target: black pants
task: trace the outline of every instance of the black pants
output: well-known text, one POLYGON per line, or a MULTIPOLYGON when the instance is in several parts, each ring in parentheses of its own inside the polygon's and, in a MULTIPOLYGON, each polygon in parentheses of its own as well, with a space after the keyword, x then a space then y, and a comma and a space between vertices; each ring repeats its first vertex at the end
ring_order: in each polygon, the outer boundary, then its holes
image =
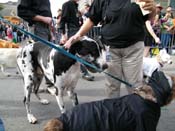
MULTIPOLYGON (((50 26, 46 24, 41 22, 36 22, 34 28, 34 34, 42 38, 42 39, 50 41, 51 39, 51 35, 49 27, 50 26)), ((53 85, 47 77, 45 77, 46 83, 48 86, 49 87, 53 85)))

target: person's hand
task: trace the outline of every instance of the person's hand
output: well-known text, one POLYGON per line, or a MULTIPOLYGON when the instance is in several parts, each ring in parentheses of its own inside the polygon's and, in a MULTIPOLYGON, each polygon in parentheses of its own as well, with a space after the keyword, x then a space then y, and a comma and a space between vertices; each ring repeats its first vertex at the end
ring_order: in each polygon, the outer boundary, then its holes
POLYGON ((76 34, 75 35, 69 38, 69 39, 64 45, 65 48, 68 49, 70 48, 72 44, 73 44, 79 40, 80 40, 80 36, 76 34))
POLYGON ((44 23, 50 25, 52 25, 52 18, 50 17, 44 17, 43 20, 44 23))
POLYGON ((65 44, 68 38, 67 37, 65 33, 64 35, 62 35, 60 40, 60 44, 65 44))
POLYGON ((141 7, 145 10, 149 10, 151 12, 156 10, 156 5, 154 1, 155 0, 140 0, 146 3, 141 7))
POLYGON ((155 43, 158 44, 162 43, 161 42, 160 38, 158 37, 155 38, 155 43))

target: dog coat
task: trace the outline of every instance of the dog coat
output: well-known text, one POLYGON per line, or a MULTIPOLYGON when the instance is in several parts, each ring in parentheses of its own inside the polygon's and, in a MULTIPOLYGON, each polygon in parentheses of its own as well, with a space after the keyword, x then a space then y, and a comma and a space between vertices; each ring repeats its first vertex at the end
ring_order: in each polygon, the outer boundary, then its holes
POLYGON ((105 99, 105 100, 88 103, 82 104, 77 106, 70 111, 67 112, 61 115, 59 118, 63 123, 64 129, 64 131, 156 131, 156 127, 160 116, 160 106, 157 104, 151 101, 147 100, 145 100, 141 97, 135 94, 131 94, 120 98, 112 99, 105 99))

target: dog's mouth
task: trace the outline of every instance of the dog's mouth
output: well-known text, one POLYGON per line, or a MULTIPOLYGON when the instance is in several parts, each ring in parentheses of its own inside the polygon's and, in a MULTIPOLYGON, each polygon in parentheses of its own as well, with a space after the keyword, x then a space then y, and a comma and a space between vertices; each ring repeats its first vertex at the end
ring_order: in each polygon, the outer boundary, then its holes
POLYGON ((96 61, 98 60, 93 57, 89 55, 85 55, 87 56, 83 56, 82 59, 84 60, 93 66, 94 66, 94 68, 87 65, 85 65, 88 70, 92 73, 95 73, 100 72, 108 68, 108 64, 106 63, 100 64, 96 61))

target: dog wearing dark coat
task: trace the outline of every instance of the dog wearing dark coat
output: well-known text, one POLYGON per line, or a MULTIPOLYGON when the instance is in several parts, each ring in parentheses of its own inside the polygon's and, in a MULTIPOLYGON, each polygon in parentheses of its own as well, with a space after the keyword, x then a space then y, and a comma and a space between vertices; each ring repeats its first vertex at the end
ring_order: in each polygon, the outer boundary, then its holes
MULTIPOLYGON (((78 81, 80 72, 80 64, 75 60, 41 43, 37 42, 36 43, 30 44, 23 47, 17 57, 17 62, 20 70, 23 76, 24 82, 24 103, 26 107, 28 121, 33 124, 37 122, 37 120, 31 112, 30 107, 30 96, 33 91, 42 104, 47 104, 50 102, 45 99, 41 99, 38 93, 37 93, 43 77, 45 77, 54 85, 47 88, 49 92, 55 96, 62 114, 65 110, 63 96, 66 92, 72 101, 74 106, 78 104, 78 99, 76 94, 74 90, 78 81)), ((106 56, 105 46, 101 45, 102 44, 97 42, 87 37, 83 37, 80 41, 76 42, 69 50, 69 54, 70 53, 84 59, 91 64, 95 65, 97 67, 102 71, 108 67, 105 56, 106 56)), ((92 68, 91 71, 95 71, 92 68)))
POLYGON ((87 103, 82 104, 75 107, 71 110, 63 114, 58 118, 53 119, 48 122, 44 127, 44 131, 155 131, 160 117, 160 107, 164 106, 171 102, 175 97, 175 76, 171 76, 167 75, 160 71, 155 71, 149 79, 149 83, 140 87, 135 89, 133 94, 127 95, 120 98, 110 99, 106 99, 104 100, 87 103))

